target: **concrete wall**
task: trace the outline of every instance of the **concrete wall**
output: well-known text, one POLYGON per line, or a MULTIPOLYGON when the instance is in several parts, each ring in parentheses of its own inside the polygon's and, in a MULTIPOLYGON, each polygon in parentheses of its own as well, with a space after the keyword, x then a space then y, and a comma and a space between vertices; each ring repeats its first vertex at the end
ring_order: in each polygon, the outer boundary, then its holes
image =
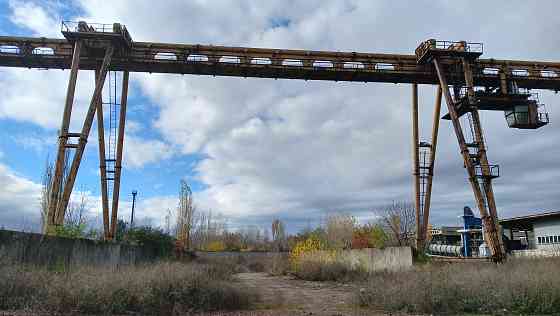
POLYGON ((252 251, 230 252, 217 252, 199 251, 195 251, 194 254, 198 260, 210 260, 218 258, 221 259, 229 259, 235 262, 246 260, 259 260, 263 259, 266 260, 270 260, 277 256, 282 256, 287 258, 290 253, 284 252, 280 253, 274 252, 260 252, 252 251))
MULTIPOLYGON (((360 269, 369 272, 382 271, 386 270, 391 271, 398 271, 408 269, 412 267, 413 263, 412 249, 409 247, 390 247, 382 249, 372 248, 346 250, 338 252, 334 255, 334 260, 342 263, 351 269, 356 270, 360 269)), ((323 252, 328 257, 330 252, 323 252)))
POLYGON ((157 254, 151 249, 143 247, 107 242, 82 239, 73 239, 48 236, 39 234, 0 230, 0 261, 20 263, 59 268, 63 268, 80 265, 101 266, 116 268, 120 266, 136 264, 157 260, 157 254))
MULTIPOLYGON (((314 260, 334 260, 342 263, 351 269, 358 270, 358 269, 370 272, 387 270, 394 271, 405 270, 411 268, 413 264, 412 249, 409 247, 387 247, 389 248, 379 249, 374 248, 345 250, 333 253, 329 251, 320 251, 309 256, 314 260)), ((281 256, 288 257, 289 253, 259 252, 202 252, 198 251, 194 253, 198 260, 211 260, 216 258, 230 260, 233 262, 249 262, 253 260, 259 261, 272 260, 274 256, 281 256)))
POLYGON ((539 249, 519 250, 515 250, 510 253, 514 257, 528 258, 545 257, 560 257, 560 247, 556 248, 556 249, 551 247, 549 248, 539 249))

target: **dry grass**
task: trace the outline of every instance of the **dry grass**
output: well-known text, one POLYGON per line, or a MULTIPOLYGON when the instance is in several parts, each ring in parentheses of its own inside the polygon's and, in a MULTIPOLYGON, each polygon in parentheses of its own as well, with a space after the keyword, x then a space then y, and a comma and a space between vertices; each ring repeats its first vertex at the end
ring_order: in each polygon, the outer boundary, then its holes
POLYGON ((501 265, 483 263, 447 264, 443 265, 427 264, 412 271, 395 273, 381 273, 370 276, 367 286, 358 293, 362 305, 375 308, 381 308, 388 311, 399 311, 417 313, 453 314, 460 313, 519 314, 560 314, 560 259, 555 259, 539 259, 511 260, 501 265))
POLYGON ((235 254, 231 256, 226 256, 222 257, 218 256, 214 257, 199 258, 195 261, 210 264, 224 266, 235 273, 264 272, 275 276, 287 274, 290 267, 288 257, 285 253, 275 253, 268 256, 260 255, 250 256, 252 255, 245 256, 241 254, 235 254))
POLYGON ((367 273, 359 266, 352 267, 340 257, 343 254, 336 252, 332 252, 325 251, 321 252, 316 252, 306 253, 302 255, 296 260, 292 262, 292 273, 299 279, 311 281, 331 281, 348 282, 363 279, 367 277, 367 273))
POLYGON ((127 267, 116 271, 100 268, 93 268, 59 272, 36 268, 7 265, 0 267, 0 310, 30 310, 36 312, 57 313, 114 314, 118 313, 139 312, 146 314, 170 315, 177 312, 227 310, 234 310, 247 308, 256 295, 245 289, 241 289, 231 282, 232 272, 228 266, 172 263, 160 263, 143 267, 127 267))

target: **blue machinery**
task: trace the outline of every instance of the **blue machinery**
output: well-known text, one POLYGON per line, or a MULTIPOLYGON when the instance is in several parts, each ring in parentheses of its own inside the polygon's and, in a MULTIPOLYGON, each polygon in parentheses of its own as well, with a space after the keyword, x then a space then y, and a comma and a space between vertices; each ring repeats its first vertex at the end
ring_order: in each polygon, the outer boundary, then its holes
POLYGON ((482 220, 474 215, 473 211, 467 206, 465 206, 461 217, 463 221, 463 228, 456 230, 450 230, 446 232, 442 231, 438 236, 433 236, 432 242, 428 248, 430 254, 434 255, 452 257, 486 257, 490 256, 489 250, 483 239, 483 233, 482 220))
MULTIPOLYGON (((482 219, 475 217, 470 207, 466 206, 464 207, 463 224, 463 228, 464 229, 457 231, 461 233, 461 238, 463 249, 462 253, 464 257, 471 257, 473 252, 473 246, 475 247, 477 246, 473 244, 471 236, 478 233, 482 233, 482 219)), ((479 252, 479 256, 481 255, 479 252)))

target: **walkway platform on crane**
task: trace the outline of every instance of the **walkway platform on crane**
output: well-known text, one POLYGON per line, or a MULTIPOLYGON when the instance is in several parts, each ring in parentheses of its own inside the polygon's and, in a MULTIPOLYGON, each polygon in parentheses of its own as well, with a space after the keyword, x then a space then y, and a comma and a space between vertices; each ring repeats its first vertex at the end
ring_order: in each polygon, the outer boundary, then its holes
POLYGON ((61 28, 61 32, 65 38, 72 42, 79 40, 81 40, 89 47, 94 48, 98 48, 101 46, 106 46, 106 43, 111 43, 115 47, 129 49, 132 47, 132 39, 126 27, 120 23, 106 24, 101 24, 97 23, 89 24, 83 21, 76 22, 74 21, 62 21, 61 28))
POLYGON ((471 43, 464 41, 445 41, 432 39, 428 39, 420 44, 415 51, 418 64, 425 64, 431 62, 434 57, 460 57, 475 60, 483 54, 483 43, 471 43))

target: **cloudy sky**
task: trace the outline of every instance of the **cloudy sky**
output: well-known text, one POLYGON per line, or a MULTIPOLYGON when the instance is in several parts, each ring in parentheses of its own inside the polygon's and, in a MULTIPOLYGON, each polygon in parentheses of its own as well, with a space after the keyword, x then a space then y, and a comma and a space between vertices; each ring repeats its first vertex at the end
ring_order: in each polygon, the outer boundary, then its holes
MULTIPOLYGON (((192 184, 198 208, 227 216, 231 229, 251 224, 268 225, 273 217, 281 217, 292 232, 319 221, 326 212, 348 212, 364 220, 372 217, 371 210, 396 200, 412 199, 410 85, 319 82, 189 76, 133 73, 131 79, 122 187, 121 216, 128 219, 132 189, 139 190, 138 216, 155 225, 161 225, 167 209, 175 209, 180 178, 192 184)), ((219 45, 411 54, 420 41, 430 38, 484 42, 484 57, 559 61, 560 4, 556 1, 403 1, 288 1, 142 1, 48 1, 0 0, 0 35, 60 37, 60 20, 82 20, 107 23, 120 22, 126 25, 134 40, 219 45)), ((0 227, 29 230, 37 227, 41 177, 46 160, 55 156, 56 134, 60 124, 68 71, 1 68, 0 73, 0 227)), ((500 164, 502 177, 495 181, 496 200, 502 217, 560 209, 560 122, 559 95, 541 90, 541 100, 547 104, 552 124, 536 131, 508 130, 502 112, 482 112, 490 162, 500 164)), ((435 224, 455 224, 464 205, 475 205, 450 122, 441 121, 431 221, 435 224)), ((91 222, 100 222, 97 143, 94 125, 75 188, 88 195, 91 222)), ((84 71, 79 74, 71 131, 79 131, 92 92, 94 75, 84 71)), ((435 86, 420 86, 421 134, 425 140, 430 132, 435 86)))

